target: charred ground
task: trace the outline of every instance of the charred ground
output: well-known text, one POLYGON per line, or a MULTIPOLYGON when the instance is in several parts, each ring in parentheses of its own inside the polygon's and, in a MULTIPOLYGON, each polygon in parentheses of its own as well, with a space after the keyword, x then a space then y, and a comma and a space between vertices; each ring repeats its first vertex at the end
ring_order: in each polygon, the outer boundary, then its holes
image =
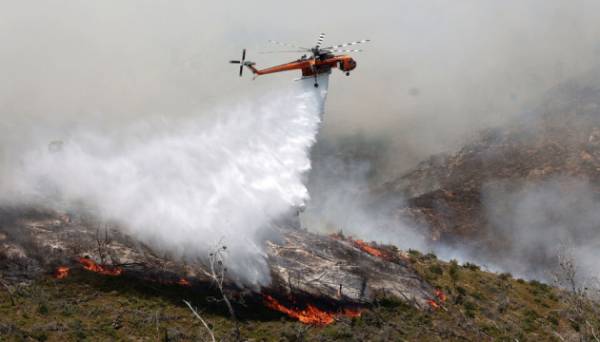
MULTIPOLYGON (((513 278, 508 274, 499 275, 483 271, 473 264, 461 265, 439 261, 434 255, 410 251, 408 256, 411 267, 415 269, 418 275, 443 292, 447 297, 437 310, 422 310, 392 297, 378 299, 363 307, 361 316, 353 318, 338 317, 333 325, 321 326, 305 325, 269 309, 255 296, 236 297, 234 301, 243 340, 276 340, 291 341, 314 340, 375 340, 515 340, 559 340, 558 334, 569 341, 578 339, 583 328, 570 319, 569 294, 536 281, 528 282, 513 278)), ((13 284, 0 291, 0 333, 6 340, 100 340, 115 339, 187 341, 207 338, 206 331, 180 300, 187 299, 197 306, 219 340, 235 340, 234 325, 222 303, 214 300, 219 297, 214 288, 188 287, 161 284, 134 277, 109 277, 74 268, 68 278, 58 280, 49 275, 45 275, 28 284, 13 284)), ((587 303, 584 310, 591 313, 592 308, 587 303)), ((592 321, 597 327, 600 322, 592 321)))

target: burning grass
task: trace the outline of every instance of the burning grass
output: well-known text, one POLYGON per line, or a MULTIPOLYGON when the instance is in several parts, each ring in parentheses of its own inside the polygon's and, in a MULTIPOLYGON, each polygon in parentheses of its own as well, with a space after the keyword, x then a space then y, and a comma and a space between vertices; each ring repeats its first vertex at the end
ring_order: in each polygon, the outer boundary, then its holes
POLYGON ((264 302, 266 306, 272 309, 283 313, 305 324, 316 325, 322 326, 331 324, 335 322, 337 317, 342 316, 351 318, 356 317, 360 317, 361 311, 359 310, 346 308, 339 312, 330 312, 322 310, 309 302, 304 309, 292 308, 288 308, 271 296, 267 295, 264 295, 264 302))
POLYGON ((354 239, 351 237, 346 237, 341 234, 332 234, 331 237, 338 240, 350 242, 354 247, 370 255, 381 259, 390 262, 396 262, 400 256, 398 255, 397 250, 391 250, 387 248, 392 246, 381 247, 377 246, 372 243, 365 242, 364 240, 358 239, 354 239))
POLYGON ((356 247, 369 254, 373 256, 385 259, 385 255, 384 252, 376 248, 371 246, 367 243, 362 240, 358 239, 360 240, 354 240, 353 242, 356 247))
POLYGON ((102 265, 98 264, 91 259, 83 257, 77 259, 81 265, 87 270, 104 275, 111 276, 119 276, 123 274, 123 269, 119 267, 102 265))
POLYGON ((70 268, 66 266, 61 266, 57 268, 54 273, 54 278, 59 279, 63 279, 68 277, 70 272, 70 268))
MULTIPOLYGON (((121 267, 115 266, 110 266, 98 264, 90 258, 82 257, 77 259, 77 260, 85 270, 106 276, 110 276, 114 277, 123 275, 124 271, 121 267)), ((184 287, 192 287, 192 283, 188 279, 181 277, 175 280, 171 279, 153 278, 149 278, 141 277, 148 281, 165 285, 176 285, 184 287)), ((56 279, 64 279, 69 276, 71 269, 67 266, 60 266, 55 269, 53 276, 56 279)))
POLYGON ((447 299, 447 297, 441 289, 436 289, 434 292, 434 298, 432 298, 427 301, 431 308, 435 310, 436 309, 440 309, 447 299))

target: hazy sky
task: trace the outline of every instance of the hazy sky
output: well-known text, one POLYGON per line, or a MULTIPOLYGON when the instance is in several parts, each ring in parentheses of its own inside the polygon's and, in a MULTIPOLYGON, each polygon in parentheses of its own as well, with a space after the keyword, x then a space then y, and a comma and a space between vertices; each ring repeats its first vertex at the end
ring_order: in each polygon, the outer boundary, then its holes
POLYGON ((128 1, 48 1, 0 0, 0 133, 4 148, 27 141, 27 136, 50 125, 67 130, 76 121, 100 120, 108 126, 151 116, 175 117, 210 114, 212 106, 234 103, 241 97, 251 97, 276 87, 282 87, 299 75, 293 72, 253 80, 249 76, 239 80, 235 66, 227 64, 228 59, 238 58, 243 47, 249 48, 249 57, 263 67, 299 57, 295 54, 261 55, 256 51, 278 49, 268 39, 295 42, 304 46, 314 44, 320 31, 327 33, 325 45, 370 38, 364 52, 355 54, 359 66, 349 78, 337 71, 332 78, 323 133, 330 136, 361 131, 376 137, 392 136, 399 161, 410 163, 427 154, 444 149, 483 126, 498 123, 523 111, 542 92, 559 81, 593 67, 600 56, 600 2, 593 0, 539 0, 379 1, 375 2, 321 1, 304 1, 295 4, 279 1, 128 1))

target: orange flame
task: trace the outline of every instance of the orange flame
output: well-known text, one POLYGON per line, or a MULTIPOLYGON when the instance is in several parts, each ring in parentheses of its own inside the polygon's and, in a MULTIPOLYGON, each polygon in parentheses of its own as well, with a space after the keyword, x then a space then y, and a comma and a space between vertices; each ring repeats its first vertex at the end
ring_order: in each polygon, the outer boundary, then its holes
POLYGON ((100 265, 88 258, 79 258, 79 262, 82 264, 85 269, 94 272, 104 275, 114 276, 118 276, 123 273, 123 269, 116 267, 112 267, 100 265))
POLYGON ((439 300, 442 304, 443 303, 445 302, 447 298, 445 294, 439 289, 436 289, 435 291, 435 295, 439 300))
MULTIPOLYGON (((268 295, 264 295, 265 305, 270 308, 281 312, 306 324, 319 325, 328 325, 334 322, 337 314, 324 311, 311 304, 307 305, 306 309, 301 310, 297 309, 289 308, 281 304, 274 298, 268 295)), ((360 310, 344 309, 342 315, 348 317, 359 317, 361 314, 360 310)))
POLYGON ((177 282, 177 284, 183 286, 187 287, 191 287, 191 283, 186 279, 184 278, 180 278, 177 282))
POLYGON ((384 258, 384 254, 383 252, 376 248, 371 246, 367 243, 362 240, 354 240, 353 242, 356 247, 369 254, 380 258, 384 258))
POLYGON ((441 304, 445 303, 447 299, 446 295, 439 289, 434 290, 434 294, 436 298, 434 299, 430 299, 427 301, 430 306, 434 309, 439 309, 441 306, 441 304))
POLYGON ((57 268, 54 273, 54 277, 57 279, 63 279, 69 276, 70 268, 66 266, 61 266, 57 268))
POLYGON ((360 310, 356 310, 347 308, 343 310, 343 315, 350 318, 360 317, 362 313, 360 310))
POLYGON ((439 305, 435 300, 431 299, 430 299, 426 302, 434 309, 439 309, 440 306, 439 305))

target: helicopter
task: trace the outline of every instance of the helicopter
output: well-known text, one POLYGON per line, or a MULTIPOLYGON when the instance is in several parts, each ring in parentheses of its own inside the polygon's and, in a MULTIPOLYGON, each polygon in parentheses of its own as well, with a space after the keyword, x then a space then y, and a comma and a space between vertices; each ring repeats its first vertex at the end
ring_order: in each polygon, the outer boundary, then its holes
POLYGON ((351 71, 355 69, 357 65, 356 61, 350 56, 345 54, 337 55, 334 53, 342 53, 359 52, 364 51, 359 49, 342 49, 349 46, 366 43, 371 40, 365 39, 348 43, 322 47, 325 36, 325 34, 321 33, 314 47, 310 48, 303 47, 271 40, 268 42, 293 49, 295 50, 268 51, 263 53, 306 53, 298 59, 291 62, 262 69, 256 69, 256 63, 250 61, 246 61, 246 49, 243 49, 241 60, 231 60, 230 63, 235 64, 240 64, 239 74, 242 78, 244 66, 251 70, 255 78, 258 76, 293 70, 300 70, 302 74, 301 79, 310 78, 314 78, 314 86, 319 87, 317 79, 318 75, 330 73, 332 68, 338 68, 349 77, 351 71))

